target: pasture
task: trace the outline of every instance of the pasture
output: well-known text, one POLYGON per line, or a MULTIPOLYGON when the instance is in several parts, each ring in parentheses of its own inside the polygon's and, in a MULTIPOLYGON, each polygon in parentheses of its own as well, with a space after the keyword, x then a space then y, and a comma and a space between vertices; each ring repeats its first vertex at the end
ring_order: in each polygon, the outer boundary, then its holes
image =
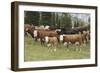
POLYGON ((62 45, 64 44, 59 44, 56 49, 56 51, 54 51, 54 48, 49 48, 45 45, 46 46, 41 45, 41 43, 37 41, 37 42, 33 40, 34 39, 30 36, 25 36, 24 39, 24 61, 35 61, 50 60, 60 60, 75 59, 85 59, 90 58, 90 43, 88 43, 85 45, 79 46, 81 47, 74 45, 69 45, 69 47, 62 45), (80 51, 78 50, 81 49, 80 51))

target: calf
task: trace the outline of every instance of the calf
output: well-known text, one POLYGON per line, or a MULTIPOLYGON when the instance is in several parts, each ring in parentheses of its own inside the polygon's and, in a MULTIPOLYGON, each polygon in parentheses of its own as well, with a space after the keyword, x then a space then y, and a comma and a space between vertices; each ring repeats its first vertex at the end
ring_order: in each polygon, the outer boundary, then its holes
POLYGON ((50 37, 46 36, 45 38, 45 42, 49 45, 47 46, 50 47, 54 48, 54 51, 56 51, 56 46, 57 48, 58 41, 57 37, 50 37))

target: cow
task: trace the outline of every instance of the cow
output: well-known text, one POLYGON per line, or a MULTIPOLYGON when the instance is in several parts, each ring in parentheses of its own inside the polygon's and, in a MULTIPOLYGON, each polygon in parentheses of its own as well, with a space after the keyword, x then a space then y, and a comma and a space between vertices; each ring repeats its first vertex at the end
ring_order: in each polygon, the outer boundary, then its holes
POLYGON ((34 30, 34 36, 36 40, 39 39, 40 39, 42 45, 44 43, 44 39, 46 36, 51 37, 57 37, 58 35, 56 31, 48 30, 34 30))
POLYGON ((27 35, 28 35, 28 33, 34 38, 33 32, 35 28, 34 26, 29 24, 25 24, 24 27, 24 34, 27 35))
MULTIPOLYGON (((83 42, 83 36, 80 34, 68 34, 64 35, 60 35, 60 41, 64 42, 62 43, 67 42, 67 44, 69 44, 71 41, 72 44, 76 44, 74 43, 79 42, 80 46, 83 42)), ((67 45, 67 46, 68 46, 68 45, 67 45)))
POLYGON ((83 31, 84 41, 86 44, 90 39, 90 31, 89 30, 87 31, 83 31))
POLYGON ((54 51, 56 51, 56 48, 58 44, 58 38, 56 37, 51 37, 45 36, 45 42, 46 42, 48 47, 51 48, 49 47, 54 48, 54 51))
POLYGON ((70 28, 71 29, 62 28, 58 29, 61 30, 56 32, 60 35, 67 34, 77 34, 81 31, 78 30, 76 31, 70 28))
POLYGON ((24 35, 27 35, 28 31, 31 27, 31 25, 29 24, 24 24, 24 35))
POLYGON ((72 30, 76 32, 80 32, 83 33, 81 32, 86 31, 90 29, 90 25, 86 25, 84 26, 76 27, 72 29, 72 30))
POLYGON ((83 31, 86 31, 90 29, 90 26, 88 25, 84 26, 83 26, 71 28, 67 29, 69 28, 60 28, 61 31, 57 31, 57 32, 59 35, 64 34, 78 34, 79 32, 83 33, 83 31))
POLYGON ((76 46, 77 48, 76 48, 76 51, 78 49, 78 50, 82 50, 79 48, 78 47, 81 47, 83 45, 84 38, 83 38, 84 36, 82 34, 65 34, 65 35, 60 35, 60 42, 64 43, 64 45, 67 45, 67 48, 71 44, 73 45, 74 44, 74 45, 78 45, 76 46), (79 46, 77 47, 77 46, 79 46))

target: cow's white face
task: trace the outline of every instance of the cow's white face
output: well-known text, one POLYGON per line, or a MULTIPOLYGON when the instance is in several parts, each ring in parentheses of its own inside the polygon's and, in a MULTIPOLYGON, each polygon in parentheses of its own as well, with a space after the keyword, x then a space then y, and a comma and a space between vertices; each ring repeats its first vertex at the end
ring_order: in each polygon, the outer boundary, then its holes
POLYGON ((63 35, 60 35, 60 41, 63 41, 63 35))
POLYGON ((34 33, 34 37, 37 37, 37 30, 34 30, 33 35, 34 33))
POLYGON ((47 35, 45 38, 45 42, 48 43, 49 39, 47 35))

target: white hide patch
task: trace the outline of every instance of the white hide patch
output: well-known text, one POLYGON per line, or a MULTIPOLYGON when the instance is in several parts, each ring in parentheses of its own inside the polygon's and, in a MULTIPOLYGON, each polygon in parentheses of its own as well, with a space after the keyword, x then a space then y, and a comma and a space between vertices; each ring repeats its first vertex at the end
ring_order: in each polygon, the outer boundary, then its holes
POLYGON ((75 42, 76 45, 79 45, 79 42, 75 42))
POLYGON ((57 29, 54 31, 59 31, 60 33, 61 29, 57 29))
POLYGON ((48 36, 45 37, 45 42, 48 43, 49 39, 48 41, 48 36))
POLYGON ((72 44, 70 41, 68 44, 72 44))
POLYGON ((49 26, 45 26, 45 29, 49 29, 51 27, 49 26))
POLYGON ((64 42, 65 47, 67 44, 67 42, 64 42))
POLYGON ((52 44, 47 44, 48 47, 52 46, 50 45, 52 44))
POLYGON ((33 35, 34 33, 34 37, 37 37, 37 30, 34 30, 34 31, 33 35))
POLYGON ((63 41, 63 35, 60 35, 60 41, 63 41))
POLYGON ((40 43, 40 38, 38 40, 40 43))

